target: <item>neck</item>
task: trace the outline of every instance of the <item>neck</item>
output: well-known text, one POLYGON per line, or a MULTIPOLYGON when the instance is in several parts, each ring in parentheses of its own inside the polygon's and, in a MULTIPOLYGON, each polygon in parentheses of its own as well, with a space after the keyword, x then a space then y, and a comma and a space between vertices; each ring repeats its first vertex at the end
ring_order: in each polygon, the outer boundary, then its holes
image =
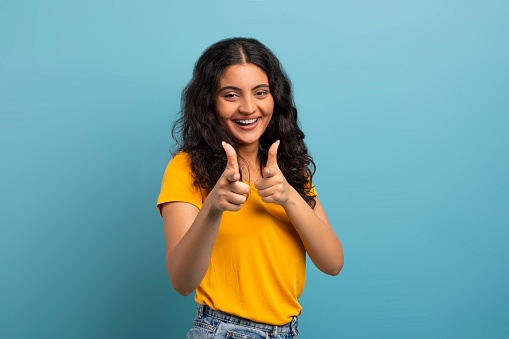
POLYGON ((259 144, 257 143, 254 145, 239 146, 239 155, 246 161, 251 164, 252 163, 257 163, 258 161, 258 152, 259 144))
POLYGON ((262 176, 259 175, 260 169, 260 165, 258 157, 258 150, 259 144, 257 143, 254 145, 247 145, 239 147, 239 155, 243 160, 239 161, 239 166, 241 170, 246 177, 242 179, 253 183, 262 176))

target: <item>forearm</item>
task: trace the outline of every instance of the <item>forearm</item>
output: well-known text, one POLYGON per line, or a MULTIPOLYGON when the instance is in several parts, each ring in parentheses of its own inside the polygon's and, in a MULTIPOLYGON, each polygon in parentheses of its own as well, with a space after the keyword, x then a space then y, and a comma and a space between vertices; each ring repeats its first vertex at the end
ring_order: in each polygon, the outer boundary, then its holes
POLYGON ((310 258, 318 269, 327 274, 333 275, 337 275, 343 267, 344 260, 343 255, 342 245, 328 221, 322 219, 304 200, 295 189, 291 188, 289 199, 282 205, 299 235, 310 258))
POLYGON ((193 223, 182 238, 178 244, 166 259, 166 265, 172 286, 180 295, 188 295, 194 291, 201 282, 206 273, 210 263, 213 248, 220 224, 222 215, 222 211, 218 210, 206 199, 193 223))

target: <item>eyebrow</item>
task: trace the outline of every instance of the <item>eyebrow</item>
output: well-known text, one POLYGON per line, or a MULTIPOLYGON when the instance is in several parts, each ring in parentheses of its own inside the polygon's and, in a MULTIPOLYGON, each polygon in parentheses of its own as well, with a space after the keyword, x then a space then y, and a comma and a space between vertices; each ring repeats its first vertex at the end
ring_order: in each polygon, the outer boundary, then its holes
MULTIPOLYGON (((232 90, 241 91, 243 90, 239 88, 234 86, 226 86, 219 89, 218 93, 227 90, 232 90)), ((256 86, 251 89, 254 90, 261 88, 269 88, 269 85, 265 84, 260 84, 256 86)))

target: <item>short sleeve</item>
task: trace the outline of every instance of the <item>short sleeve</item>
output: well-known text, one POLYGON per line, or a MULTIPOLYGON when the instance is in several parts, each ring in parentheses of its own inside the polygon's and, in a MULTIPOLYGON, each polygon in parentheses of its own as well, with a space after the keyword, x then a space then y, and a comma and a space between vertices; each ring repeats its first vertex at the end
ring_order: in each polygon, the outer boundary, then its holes
POLYGON ((310 192, 309 190, 309 195, 312 196, 317 196, 316 190, 314 184, 311 188, 310 192))
POLYGON ((306 190, 307 189, 311 188, 310 189, 307 193, 308 196, 317 196, 316 190, 315 187, 312 182, 311 182, 308 177, 308 181, 305 186, 306 190))
POLYGON ((163 176, 160 193, 157 202, 157 209, 162 217, 162 204, 175 201, 186 202, 194 205, 200 209, 202 206, 204 198, 204 192, 194 185, 195 176, 191 168, 191 160, 188 154, 183 152, 180 152, 171 160, 167 166, 163 176))

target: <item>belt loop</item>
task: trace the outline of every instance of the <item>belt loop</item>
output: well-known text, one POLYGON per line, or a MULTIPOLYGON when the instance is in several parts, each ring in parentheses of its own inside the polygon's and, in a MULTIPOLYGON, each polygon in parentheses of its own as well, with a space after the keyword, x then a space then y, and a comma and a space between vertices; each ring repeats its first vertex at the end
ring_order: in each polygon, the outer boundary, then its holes
POLYGON ((278 334, 278 327, 277 325, 273 325, 273 329, 272 331, 271 338, 277 338, 278 334))
POLYGON ((197 316, 198 318, 202 318, 204 311, 204 305, 199 304, 197 310, 197 316))
POLYGON ((291 332, 292 337, 293 337, 297 338, 298 334, 298 316, 294 316, 292 319, 290 326, 291 332))

